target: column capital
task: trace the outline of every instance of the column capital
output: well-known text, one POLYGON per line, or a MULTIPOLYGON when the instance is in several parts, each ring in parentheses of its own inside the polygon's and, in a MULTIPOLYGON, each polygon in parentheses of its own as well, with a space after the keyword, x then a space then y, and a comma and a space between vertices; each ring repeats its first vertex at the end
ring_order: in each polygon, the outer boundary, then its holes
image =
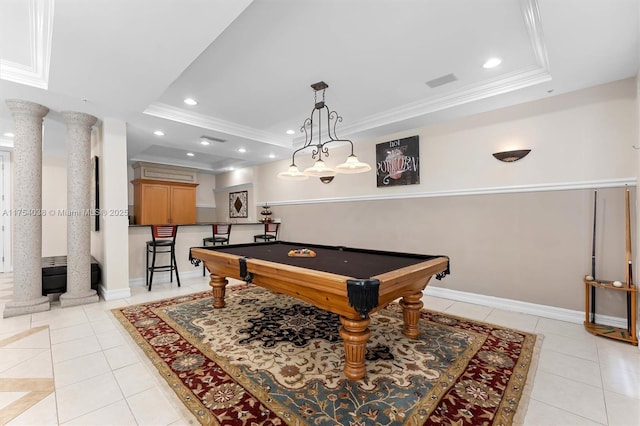
POLYGON ((42 118, 48 114, 49 108, 33 102, 23 100, 15 99, 7 99, 5 102, 9 109, 13 115, 22 115, 40 118, 42 118))
POLYGON ((65 124, 70 125, 77 125, 84 126, 88 128, 92 127, 96 123, 97 119, 95 116, 86 113, 71 111, 63 111, 62 114, 65 124))

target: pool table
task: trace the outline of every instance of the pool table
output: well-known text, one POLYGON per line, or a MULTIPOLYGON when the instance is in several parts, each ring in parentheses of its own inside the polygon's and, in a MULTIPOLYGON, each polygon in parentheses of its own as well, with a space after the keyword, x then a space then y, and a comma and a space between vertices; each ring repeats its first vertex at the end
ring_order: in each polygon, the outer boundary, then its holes
POLYGON ((439 280, 449 273, 449 260, 447 256, 434 256, 321 245, 278 241, 272 242, 200 247, 191 247, 190 252, 191 262, 197 266, 203 261, 210 274, 214 308, 224 308, 225 288, 229 276, 302 300, 322 309, 338 314, 342 325, 339 332, 344 342, 345 354, 344 375, 351 380, 358 380, 364 377, 366 344, 370 336, 370 315, 400 297, 404 320, 403 333, 410 338, 416 338, 419 333, 418 324, 422 293, 433 275, 439 280), (289 257, 290 251, 305 248, 313 251, 314 257, 289 257))

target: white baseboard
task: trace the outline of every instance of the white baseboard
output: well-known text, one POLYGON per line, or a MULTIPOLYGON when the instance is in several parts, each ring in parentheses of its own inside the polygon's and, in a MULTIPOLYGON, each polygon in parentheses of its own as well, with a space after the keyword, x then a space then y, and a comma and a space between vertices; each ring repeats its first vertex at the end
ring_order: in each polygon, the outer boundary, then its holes
POLYGON ((115 300, 118 299, 127 298, 131 296, 131 291, 129 287, 110 290, 106 288, 102 285, 100 285, 99 290, 100 295, 104 298, 105 301, 115 300))
MULTIPOLYGON (((569 309, 537 304, 515 300, 465 292, 438 287, 431 287, 429 286, 425 289, 424 294, 431 296, 475 304, 532 315, 579 324, 583 324, 586 314, 582 311, 569 310, 569 309)), ((600 324, 623 328, 627 328, 627 320, 623 318, 597 314, 597 322, 600 324)))

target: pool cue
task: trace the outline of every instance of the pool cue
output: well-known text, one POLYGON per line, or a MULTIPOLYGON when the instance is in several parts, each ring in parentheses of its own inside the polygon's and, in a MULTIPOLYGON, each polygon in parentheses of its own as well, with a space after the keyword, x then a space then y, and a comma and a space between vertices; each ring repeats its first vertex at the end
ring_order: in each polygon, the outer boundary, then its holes
MULTIPOLYGON (((626 230, 626 261, 627 265, 626 274, 626 286, 630 289, 633 284, 632 270, 631 237, 630 205, 630 192, 628 188, 626 188, 625 199, 625 208, 626 230)), ((630 333, 632 328, 631 319, 632 318, 631 311, 631 292, 627 291, 627 308, 628 330, 630 333)))
POLYGON ((626 282, 628 288, 632 282, 632 274, 631 233, 630 210, 630 192, 628 188, 626 188, 625 197, 625 210, 626 232, 626 264, 627 262, 626 282))
POLYGON ((595 281, 596 277, 595 273, 596 271, 596 229, 597 207, 597 189, 594 192, 594 212, 593 226, 592 249, 592 262, 591 275, 595 281))
MULTIPOLYGON (((592 262, 591 275, 595 281, 596 277, 596 239, 597 199, 597 190, 594 190, 594 205, 593 226, 592 249, 592 262)), ((590 286, 591 296, 591 313, 590 322, 593 323, 595 322, 595 286, 590 286)))

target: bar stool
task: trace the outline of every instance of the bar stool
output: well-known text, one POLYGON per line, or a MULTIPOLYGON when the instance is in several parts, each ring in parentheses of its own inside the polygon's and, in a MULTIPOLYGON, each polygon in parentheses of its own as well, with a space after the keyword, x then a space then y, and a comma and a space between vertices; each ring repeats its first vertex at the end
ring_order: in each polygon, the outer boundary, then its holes
POLYGON ((173 271, 175 271, 178 287, 180 287, 180 283, 175 253, 175 243, 177 232, 177 225, 151 225, 152 240, 146 242, 146 275, 148 290, 151 291, 153 276, 154 272, 170 272, 170 282, 173 282, 173 271), (170 261, 168 265, 156 265, 156 255, 166 253, 170 254, 170 261), (149 254, 153 255, 151 265, 149 266, 149 254))
MULTIPOLYGON (((203 238, 203 246, 207 246, 207 243, 210 243, 215 246, 216 244, 227 245, 229 244, 230 235, 232 224, 225 223, 223 224, 212 224, 212 237, 203 238)), ((205 266, 203 261, 203 276, 205 276, 206 270, 205 266)))
POLYGON ((280 222, 264 222, 264 233, 262 234, 254 235, 254 242, 258 242, 258 240, 262 240, 266 242, 273 240, 277 240, 278 233, 280 222))

